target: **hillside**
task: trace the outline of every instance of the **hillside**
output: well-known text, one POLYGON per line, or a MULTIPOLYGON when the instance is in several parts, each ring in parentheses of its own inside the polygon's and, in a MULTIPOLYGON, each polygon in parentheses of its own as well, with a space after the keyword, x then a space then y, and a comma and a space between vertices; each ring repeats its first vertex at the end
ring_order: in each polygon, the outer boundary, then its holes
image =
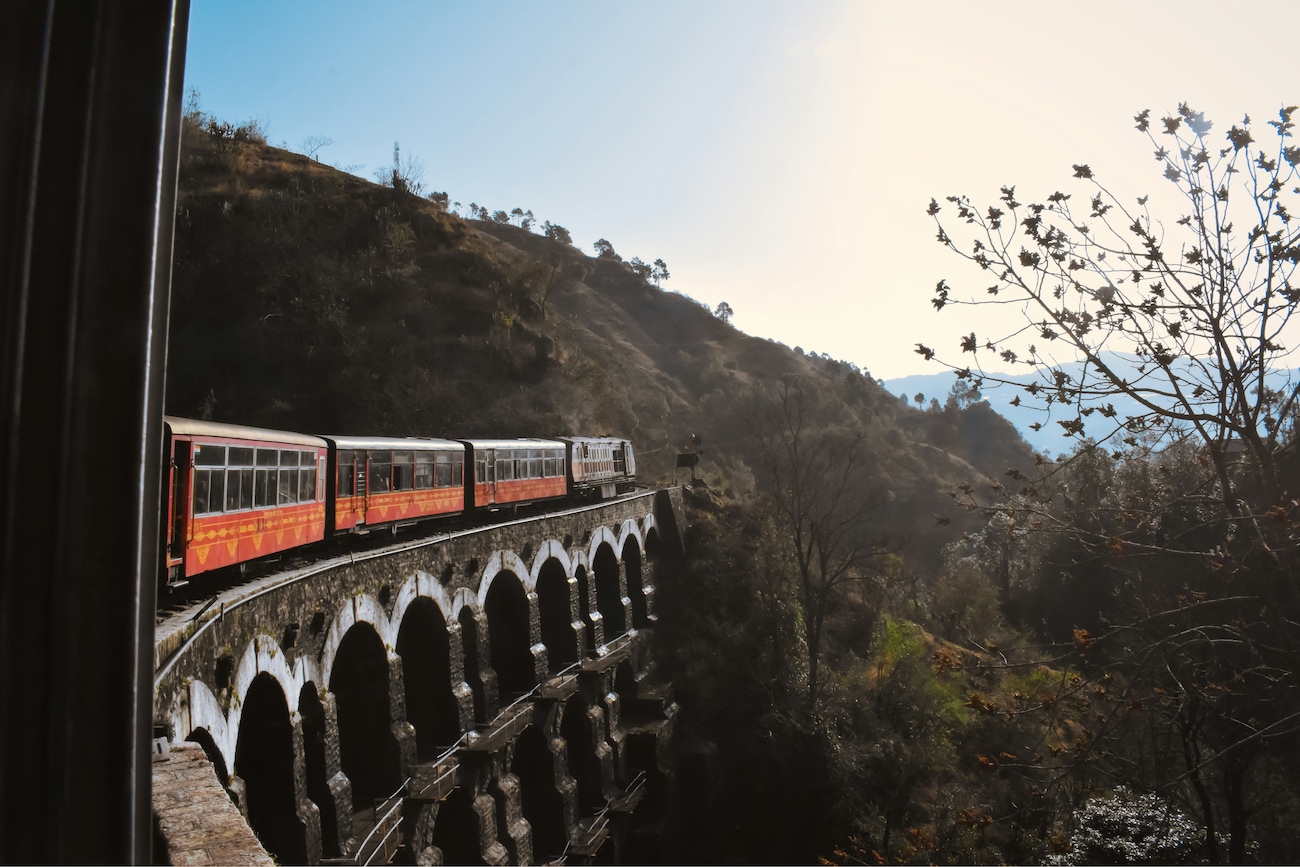
POLYGON ((695 434, 701 440, 702 477, 741 496, 754 486, 757 467, 750 423, 754 403, 785 377, 797 377, 817 391, 828 422, 864 429, 878 480, 890 493, 881 528, 901 540, 924 540, 910 560, 916 568, 933 569, 942 545, 967 526, 945 491, 981 475, 1001 477, 1009 464, 1029 465, 1033 456, 1011 427, 990 412, 979 443, 962 439, 970 425, 959 425, 941 442, 918 421, 924 417, 852 367, 741 333, 693 300, 650 284, 621 261, 588 257, 573 247, 511 225, 461 219, 403 189, 373 184, 292 153, 196 122, 186 123, 178 204, 166 409, 171 414, 321 433, 447 436, 607 433, 631 437, 638 449, 639 473, 652 484, 673 481, 676 451, 695 434))

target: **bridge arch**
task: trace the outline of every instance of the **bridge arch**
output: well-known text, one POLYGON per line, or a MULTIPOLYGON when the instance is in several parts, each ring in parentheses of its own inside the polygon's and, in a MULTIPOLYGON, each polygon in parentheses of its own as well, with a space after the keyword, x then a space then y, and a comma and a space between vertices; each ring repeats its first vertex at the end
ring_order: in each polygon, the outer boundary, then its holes
POLYGON ((450 637, 442 607, 431 596, 417 596, 406 606, 398 628, 397 654, 401 657, 407 720, 415 727, 417 754, 421 761, 432 760, 459 738, 461 727, 458 706, 453 692, 450 637))
POLYGON ((527 588, 534 592, 543 568, 550 561, 558 562, 567 577, 572 577, 574 566, 574 561, 560 541, 552 539, 541 544, 535 554, 527 588))
POLYGON ((386 650, 395 647, 396 635, 392 622, 377 599, 367 594, 355 594, 338 610, 331 624, 324 643, 321 658, 320 684, 326 687, 331 681, 339 648, 346 634, 358 623, 367 623, 372 627, 386 650))
MULTIPOLYGON (((491 665, 496 674, 500 702, 505 705, 519 695, 531 691, 537 682, 533 635, 532 613, 536 605, 536 595, 528 593, 522 580, 512 570, 502 569, 493 574, 491 584, 483 598, 483 608, 487 621, 491 665)), ((522 566, 522 561, 515 557, 514 564, 522 566)))
POLYGON ((592 553, 592 567, 596 596, 596 604, 604 623, 604 641, 608 642, 621 635, 630 627, 626 613, 624 590, 616 538, 609 532, 592 553))
POLYGON ((307 863, 306 828, 296 812, 294 727, 287 697, 281 681, 264 670, 256 675, 245 691, 235 753, 235 774, 243 780, 248 822, 267 850, 281 863, 307 863))
POLYGON ((546 647, 550 673, 555 673, 580 659, 583 647, 582 639, 583 627, 575 605, 578 583, 566 566, 566 558, 549 557, 545 561, 535 564, 535 583, 541 643, 546 647))
POLYGON ((634 519, 629 518, 624 521, 620 527, 616 546, 616 550, 622 552, 625 548, 629 538, 635 539, 638 550, 644 550, 643 533, 641 528, 634 519))
POLYGON ((400 747, 394 734, 390 676, 396 657, 391 654, 373 622, 357 619, 340 640, 331 666, 327 685, 336 702, 341 767, 352 785, 354 809, 360 809, 391 794, 401 782, 402 765, 400 747))
POLYGON ((645 583, 643 549, 639 539, 629 534, 624 537, 624 543, 621 549, 622 572, 625 578, 626 592, 631 604, 631 620, 630 627, 640 629, 650 625, 645 583))
POLYGON ((230 715, 237 730, 243 704, 254 681, 261 675, 268 675, 275 680, 287 699, 290 715, 297 714, 297 697, 303 685, 308 679, 306 660, 300 658, 291 669, 277 639, 263 633, 255 635, 245 648, 233 678, 234 696, 230 715))
POLYGON ((512 573, 520 583, 526 593, 532 592, 532 572, 515 552, 507 550, 499 550, 492 554, 483 570, 478 589, 477 603, 480 610, 485 610, 486 601, 492 584, 502 572, 512 573))
POLYGON ((444 621, 454 620, 455 614, 455 597, 458 591, 448 589, 434 576, 423 570, 419 570, 406 578, 394 599, 391 620, 393 633, 400 636, 404 619, 409 606, 420 598, 429 599, 437 606, 444 621))

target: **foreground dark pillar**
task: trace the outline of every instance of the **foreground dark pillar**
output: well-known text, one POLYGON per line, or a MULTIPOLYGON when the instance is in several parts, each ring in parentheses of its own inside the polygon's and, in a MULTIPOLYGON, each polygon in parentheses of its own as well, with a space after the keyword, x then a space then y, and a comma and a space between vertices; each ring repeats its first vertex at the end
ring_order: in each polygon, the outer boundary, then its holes
POLYGON ((163 386, 181 91, 189 0, 19 0, 6 6, 0 34, 0 330, 0 397, 4 408, 0 439, 0 862, 147 863, 150 857, 150 728, 152 719, 152 653, 163 386))

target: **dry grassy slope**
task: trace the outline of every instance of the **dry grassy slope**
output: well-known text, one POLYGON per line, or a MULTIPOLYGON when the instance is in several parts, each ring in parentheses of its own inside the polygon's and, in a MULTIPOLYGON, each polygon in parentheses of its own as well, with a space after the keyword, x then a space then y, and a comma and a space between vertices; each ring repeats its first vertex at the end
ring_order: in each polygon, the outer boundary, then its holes
POLYGON ((743 490, 753 481, 745 406, 758 388, 792 374, 802 376, 871 431, 871 454, 897 498, 885 521, 902 536, 924 540, 930 555, 964 523, 962 514, 937 538, 933 516, 952 507, 943 491, 979 472, 946 452, 919 447, 900 427, 900 416, 911 412, 871 380, 734 329, 689 298, 648 285, 623 263, 586 257, 581 251, 512 226, 464 221, 415 196, 403 195, 279 149, 254 145, 222 150, 191 129, 184 143, 178 211, 167 411, 294 430, 429 435, 608 433, 630 436, 638 446, 640 471, 652 482, 671 481, 676 448, 694 432, 704 437, 705 477, 743 490), (540 290, 554 284, 543 305, 540 290))

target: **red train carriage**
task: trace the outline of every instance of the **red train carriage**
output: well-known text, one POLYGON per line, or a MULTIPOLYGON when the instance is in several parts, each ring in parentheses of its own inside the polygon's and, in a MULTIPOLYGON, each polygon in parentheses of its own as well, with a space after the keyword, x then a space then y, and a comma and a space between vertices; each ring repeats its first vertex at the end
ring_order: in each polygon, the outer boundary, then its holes
POLYGON ((164 565, 167 583, 177 585, 196 574, 248 561, 321 540, 325 533, 324 470, 327 448, 324 439, 295 433, 169 417, 165 417, 164 454, 170 465, 164 467, 166 542, 164 565))
POLYGON ((468 448, 467 460, 474 466, 472 480, 467 480, 466 488, 474 508, 516 506, 547 499, 563 497, 567 494, 565 448, 563 441, 521 438, 512 440, 497 440, 479 439, 462 441, 468 448))
POLYGON ((461 513, 465 507, 464 465, 466 448, 459 442, 427 438, 353 437, 332 436, 325 439, 330 443, 330 498, 333 503, 329 532, 358 532, 381 526, 401 526, 426 518, 461 513))
POLYGON ((635 460, 631 443, 623 439, 611 437, 564 437, 560 439, 567 445, 571 491, 575 494, 605 499, 635 488, 635 460))

